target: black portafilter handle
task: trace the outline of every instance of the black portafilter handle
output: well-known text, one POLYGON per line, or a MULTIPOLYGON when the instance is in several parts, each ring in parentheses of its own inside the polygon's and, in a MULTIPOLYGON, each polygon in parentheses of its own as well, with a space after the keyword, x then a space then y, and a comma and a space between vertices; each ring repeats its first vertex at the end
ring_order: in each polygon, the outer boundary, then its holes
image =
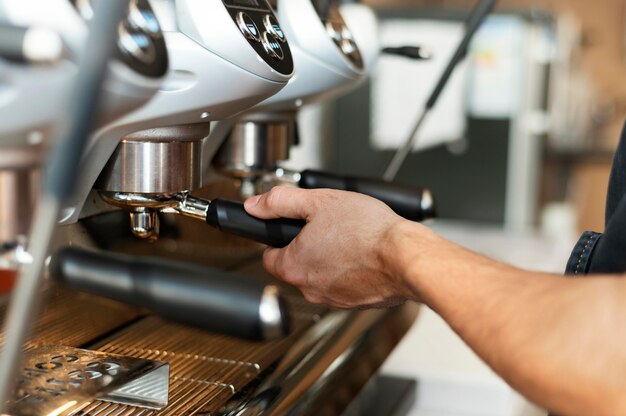
POLYGON ((53 257, 50 267, 51 276, 74 289, 109 298, 128 304, 143 307, 168 320, 213 332, 253 340, 264 340, 282 337, 289 333, 289 319, 286 305, 276 286, 268 285, 262 281, 204 267, 153 257, 134 257, 120 254, 100 253, 74 248, 64 248, 53 257))
POLYGON ((282 218, 267 220, 260 219, 252 216, 245 211, 243 203, 236 201, 217 199, 211 201, 206 216, 206 222, 224 232, 236 235, 256 241, 274 247, 281 248, 286 246, 293 240, 306 224, 306 222, 301 220, 282 218))
POLYGON ((356 192, 370 196, 384 202, 397 214, 407 219, 415 221, 421 221, 435 217, 436 213, 431 193, 426 189, 401 185, 381 180, 355 177, 334 175, 325 172, 310 170, 301 171, 301 176, 298 184, 301 188, 310 189, 326 188, 356 192))
POLYGON ((399 56, 415 60, 427 60, 431 58, 431 53, 427 48, 420 46, 400 46, 398 47, 384 47, 381 51, 383 54, 399 56))

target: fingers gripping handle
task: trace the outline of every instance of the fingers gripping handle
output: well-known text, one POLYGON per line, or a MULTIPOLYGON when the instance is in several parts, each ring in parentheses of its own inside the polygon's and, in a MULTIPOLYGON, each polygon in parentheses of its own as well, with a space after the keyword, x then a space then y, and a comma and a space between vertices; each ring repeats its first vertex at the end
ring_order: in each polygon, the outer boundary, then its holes
POLYGON ((218 200, 212 200, 208 209, 206 219, 207 223, 219 229, 224 232, 233 234, 259 242, 274 247, 281 248, 287 246, 297 235, 301 231, 305 224, 304 220, 287 219, 283 218, 268 220, 263 220, 252 216, 245 211, 243 203, 234 201, 224 200, 216 199, 218 200))
POLYGON ((409 220, 418 221, 429 219, 435 216, 434 202, 430 193, 427 189, 399 185, 380 180, 354 177, 344 177, 323 172, 310 170, 306 170, 301 173, 299 186, 307 189, 328 188, 356 192, 370 196, 384 202, 399 215, 409 220))
POLYGON ((275 286, 267 285, 260 281, 200 266, 148 257, 134 257, 117 254, 92 252, 74 248, 65 248, 54 256, 50 268, 52 277, 75 289, 148 309, 160 316, 175 322, 218 333, 254 340, 262 340, 280 337, 288 333, 288 316, 284 301, 275 286))

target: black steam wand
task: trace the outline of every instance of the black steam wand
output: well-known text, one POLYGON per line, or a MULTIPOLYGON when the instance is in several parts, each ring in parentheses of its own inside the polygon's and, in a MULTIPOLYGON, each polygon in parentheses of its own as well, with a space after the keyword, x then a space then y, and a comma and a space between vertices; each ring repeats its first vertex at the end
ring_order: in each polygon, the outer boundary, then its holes
POLYGON ((117 26, 128 9, 128 0, 111 0, 97 3, 94 18, 91 22, 88 38, 80 58, 77 80, 68 114, 68 120, 65 128, 50 156, 45 171, 43 191, 34 220, 31 233, 35 238, 31 239, 28 250, 33 260, 21 268, 8 311, 4 331, 6 337, 0 360, 0 413, 6 410, 7 399, 13 390, 17 371, 22 363, 22 349, 38 312, 39 299, 46 259, 54 234, 60 211, 61 204, 73 191, 80 159, 88 136, 94 125, 98 112, 102 85, 105 79, 109 59, 113 54, 116 43, 117 26))
POLYGON ((480 25, 495 6, 497 0, 482 0, 474 9, 468 19, 465 33, 455 52, 450 60, 427 101, 423 110, 413 127, 404 144, 395 154, 383 175, 383 179, 390 182, 394 180, 411 150, 414 146, 417 138, 417 134, 424 122, 427 116, 433 108, 455 69, 465 56, 470 42, 480 25))

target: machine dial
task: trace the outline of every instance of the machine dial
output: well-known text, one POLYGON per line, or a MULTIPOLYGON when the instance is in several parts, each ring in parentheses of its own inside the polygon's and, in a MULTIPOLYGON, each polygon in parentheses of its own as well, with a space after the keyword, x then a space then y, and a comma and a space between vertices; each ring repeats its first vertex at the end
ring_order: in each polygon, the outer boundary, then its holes
MULTIPOLYGON (((150 5, 147 0, 130 0, 128 15, 118 26, 118 58, 130 67, 145 76, 158 78, 164 76, 168 67, 168 57, 164 39, 159 23, 150 5)), ((93 0, 74 0, 73 2, 80 15, 86 20, 90 20, 93 16, 93 0)))
POLYGON ((282 43, 286 42, 286 37, 284 33, 277 20, 271 15, 266 15, 264 19, 264 26, 267 32, 272 35, 282 43))
POLYGON ((255 22, 250 17, 247 13, 243 12, 239 12, 237 15, 236 20, 240 30, 249 40, 257 41, 257 42, 261 40, 259 30, 255 22))
POLYGON ((328 35, 346 58, 356 67, 360 69, 364 68, 363 60, 359 49, 350 30, 345 22, 335 1, 329 0, 311 0, 318 15, 322 21, 328 35))
POLYGON ((282 74, 287 75, 293 73, 293 62, 290 49, 285 35, 269 3, 276 4, 276 2, 261 0, 222 0, 232 18, 240 31, 263 60, 275 70, 282 74))
POLYGON ((262 38, 262 42, 264 47, 266 51, 273 59, 280 60, 284 60, 284 53, 278 40, 275 36, 268 32, 264 32, 262 38))

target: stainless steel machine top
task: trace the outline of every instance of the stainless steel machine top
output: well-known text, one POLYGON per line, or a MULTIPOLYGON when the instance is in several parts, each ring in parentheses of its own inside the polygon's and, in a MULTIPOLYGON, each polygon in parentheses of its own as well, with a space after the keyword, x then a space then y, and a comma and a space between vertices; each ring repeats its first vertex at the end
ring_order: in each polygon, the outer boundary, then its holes
MULTIPOLYGON (((120 23, 118 30, 118 58, 135 71, 145 76, 152 77, 161 77, 167 72, 168 62, 165 44, 160 25, 150 5, 147 0, 134 0, 129 2, 129 9, 128 18, 120 23)), ((85 20, 91 20, 93 13, 92 0, 73 0, 74 5, 85 20)))
POLYGON ((336 1, 327 0, 312 0, 315 9, 323 23, 328 34, 333 40, 342 53, 348 58, 353 65, 360 69, 364 68, 363 60, 360 52, 353 35, 343 18, 336 1))

